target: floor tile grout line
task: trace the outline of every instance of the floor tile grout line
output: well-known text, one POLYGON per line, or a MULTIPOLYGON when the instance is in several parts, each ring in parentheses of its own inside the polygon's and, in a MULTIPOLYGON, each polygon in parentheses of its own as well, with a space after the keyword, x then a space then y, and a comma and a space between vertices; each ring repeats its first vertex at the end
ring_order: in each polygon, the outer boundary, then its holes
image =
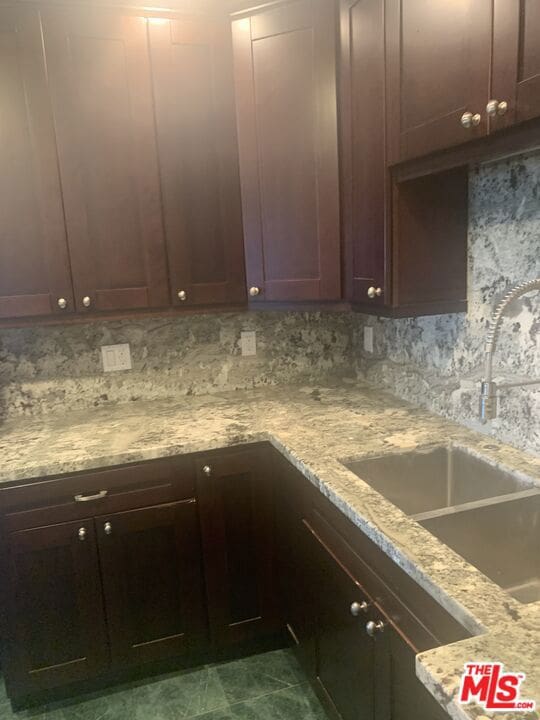
POLYGON ((184 720, 191 720, 194 718, 201 717, 210 713, 226 708, 230 708, 266 697, 283 692, 287 690, 300 687, 304 685, 309 685, 309 680, 304 681, 275 690, 264 693, 256 696, 248 697, 242 700, 238 700, 234 702, 228 702, 224 705, 217 706, 211 709, 195 715, 185 716, 184 720))

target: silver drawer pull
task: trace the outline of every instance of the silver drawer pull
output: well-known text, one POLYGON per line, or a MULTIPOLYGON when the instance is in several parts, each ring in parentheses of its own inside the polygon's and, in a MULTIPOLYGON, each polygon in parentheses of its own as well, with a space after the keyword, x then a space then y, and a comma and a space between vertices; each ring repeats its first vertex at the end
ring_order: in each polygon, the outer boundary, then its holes
POLYGON ((108 490, 102 490, 97 493, 92 495, 88 495, 80 494, 74 496, 74 500, 77 502, 83 502, 94 501, 102 499, 106 497, 108 493, 108 490))

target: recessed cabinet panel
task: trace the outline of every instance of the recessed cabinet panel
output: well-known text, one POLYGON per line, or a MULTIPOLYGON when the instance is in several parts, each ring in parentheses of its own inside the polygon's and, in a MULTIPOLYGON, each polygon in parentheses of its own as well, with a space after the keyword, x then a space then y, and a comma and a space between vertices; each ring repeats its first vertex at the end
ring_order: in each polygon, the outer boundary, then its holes
POLYGON ((248 286, 253 289, 249 295, 253 301, 331 300, 340 298, 339 224, 334 16, 332 4, 317 0, 298 1, 233 22, 233 36, 246 260, 248 286))
POLYGON ((101 516, 96 521, 112 660, 115 665, 137 664, 181 655, 202 648, 205 643, 207 628, 197 507, 197 502, 194 499, 172 504, 101 516))
POLYGON ((57 10, 48 10, 44 16, 44 34, 51 93, 55 117, 68 236, 77 308, 81 310, 116 310, 162 306, 169 303, 150 72, 145 18, 120 14, 116 11, 72 9, 65 7, 57 10))
POLYGON ((73 300, 51 107, 49 103, 39 13, 29 8, 0 8, 0 230, 0 317, 10 317, 67 313, 73 310, 73 300))
POLYGON ((488 95, 491 53, 491 0, 465 0, 449 3, 445 0, 386 0, 390 119, 393 126, 391 132, 396 134, 392 161, 404 160, 456 145, 487 134, 486 106, 489 99, 488 95))
POLYGON ((148 25, 150 42, 160 165, 171 287, 174 304, 181 306, 243 302, 246 298, 239 175, 235 127, 232 58, 229 26, 207 18, 186 18, 179 19, 149 18, 148 25))
POLYGON ((318 590, 317 651, 318 662, 317 671, 318 680, 343 720, 374 720, 375 682, 375 647, 373 639, 365 632, 365 624, 373 618, 361 610, 355 616, 351 612, 351 606, 368 601, 364 592, 348 573, 335 560, 312 534, 312 557, 317 565, 318 590))
POLYGON ((494 15, 492 93, 491 99, 497 103, 491 118, 491 130, 501 129, 513 123, 529 120, 540 116, 540 4, 535 0, 494 0, 494 15), (501 103, 505 104, 501 110, 501 103))
POLYGON ((247 450, 242 452, 214 456, 200 462, 198 472, 198 490, 210 621, 214 639, 222 647, 242 642, 271 633, 277 629, 273 560, 273 493, 264 453, 247 450))
POLYGON ((341 7, 341 126, 342 148, 341 161, 343 209, 342 218, 345 241, 347 290, 347 297, 354 302, 371 302, 375 307, 388 302, 385 273, 385 259, 388 199, 388 181, 386 167, 385 90, 385 40, 384 5, 378 0, 343 0, 341 7), (367 295, 370 288, 382 290, 379 295, 367 295))
POLYGON ((71 523, 66 523, 12 533, 8 539, 8 575, 11 590, 7 597, 10 606, 7 645, 12 660, 6 667, 8 684, 27 692, 49 689, 70 682, 90 678, 106 667, 109 659, 102 602, 97 550, 92 518, 71 523))

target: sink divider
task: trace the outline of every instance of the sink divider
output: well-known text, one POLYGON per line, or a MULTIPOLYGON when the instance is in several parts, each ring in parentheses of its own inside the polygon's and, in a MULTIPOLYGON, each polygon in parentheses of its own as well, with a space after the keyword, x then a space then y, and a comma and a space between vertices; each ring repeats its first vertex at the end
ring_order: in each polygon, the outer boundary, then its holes
POLYGON ((437 509, 415 514, 410 516, 415 521, 420 522, 463 512, 484 507, 501 504, 509 501, 540 495, 540 487, 534 487, 521 491, 479 500, 469 502, 444 508, 437 509))

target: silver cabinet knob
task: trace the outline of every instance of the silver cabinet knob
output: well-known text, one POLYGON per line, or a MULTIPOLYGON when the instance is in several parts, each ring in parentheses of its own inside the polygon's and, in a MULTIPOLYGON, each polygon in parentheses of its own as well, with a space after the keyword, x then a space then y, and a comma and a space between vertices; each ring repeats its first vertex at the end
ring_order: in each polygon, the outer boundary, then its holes
POLYGON ((111 535, 112 533, 112 526, 111 522, 106 522, 104 525, 104 531, 106 535, 111 535))
POLYGON ((261 293, 261 289, 258 287, 254 286, 249 289, 249 294, 251 297, 255 297, 259 295, 261 293))
POLYGON ((368 288, 367 293, 368 297, 372 299, 376 297, 380 297, 382 294, 382 288, 378 287, 376 288, 372 286, 368 288))
POLYGON ((59 308, 61 309, 65 309, 67 306, 67 300, 64 298, 59 298, 57 302, 59 308))
POLYGON ((184 301, 187 299, 187 295, 186 291, 182 290, 179 290, 177 294, 178 297, 180 301, 184 301))
POLYGON ((508 109, 508 103, 505 101, 490 100, 486 107, 487 114, 491 117, 500 116, 504 115, 508 109))
POLYGON ((85 296, 82 300, 83 306, 87 308, 90 307, 91 303, 91 300, 89 296, 85 296))
POLYGON ((374 637, 378 632, 382 632, 386 624, 381 620, 376 622, 374 621, 369 621, 366 625, 366 632, 370 637, 374 637))
POLYGON ((461 124, 463 127, 468 129, 479 125, 482 119, 479 113, 474 114, 470 112, 465 112, 461 117, 461 124))
POLYGON ((84 541, 85 540, 87 535, 87 531, 86 528, 82 527, 78 530, 78 538, 80 541, 84 541))
POLYGON ((210 476, 212 472, 212 470, 211 466, 207 465, 204 465, 202 469, 203 473, 207 476, 210 476))
POLYGON ((352 616, 357 617, 363 612, 365 612, 369 609, 370 605, 367 601, 357 602, 356 601, 351 604, 350 608, 350 612, 352 616))

